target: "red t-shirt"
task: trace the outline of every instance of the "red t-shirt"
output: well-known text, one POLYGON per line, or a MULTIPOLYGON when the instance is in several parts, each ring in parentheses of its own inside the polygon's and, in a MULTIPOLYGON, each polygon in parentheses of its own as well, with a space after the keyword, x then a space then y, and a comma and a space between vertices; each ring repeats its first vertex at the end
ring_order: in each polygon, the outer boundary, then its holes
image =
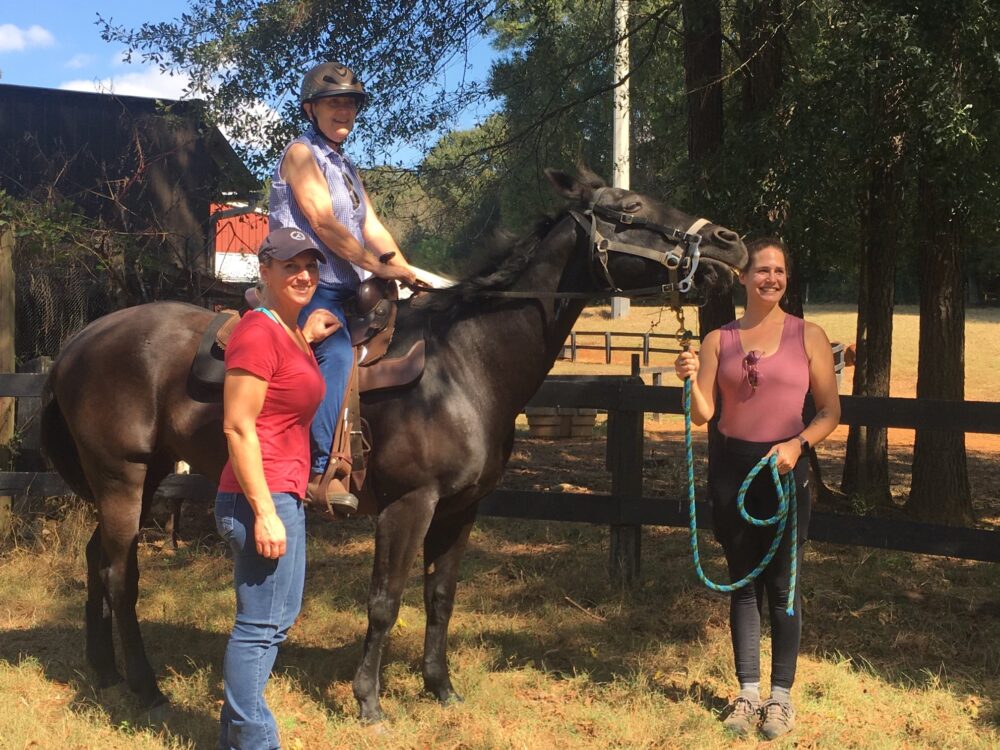
MULTIPOLYGON (((242 369, 267 381, 267 389, 262 409, 256 421, 256 427, 261 449, 265 478, 270 491, 294 493, 304 499, 310 470, 309 426, 325 392, 325 384, 312 352, 307 354, 297 347, 282 326, 263 313, 252 311, 245 314, 233 331, 225 352, 226 370, 242 369)), ((223 492, 243 492, 232 469, 231 462, 227 461, 220 479, 219 490, 223 492)))

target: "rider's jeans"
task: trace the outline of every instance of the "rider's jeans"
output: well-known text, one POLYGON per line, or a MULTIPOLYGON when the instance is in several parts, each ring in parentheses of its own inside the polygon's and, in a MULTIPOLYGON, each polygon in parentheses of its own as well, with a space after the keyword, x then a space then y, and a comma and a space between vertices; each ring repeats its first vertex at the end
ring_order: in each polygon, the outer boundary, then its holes
POLYGON ((312 300, 302 311, 299 318, 300 325, 304 324, 310 313, 320 308, 330 311, 340 319, 342 326, 338 331, 314 346, 316 359, 326 384, 325 396, 314 416, 310 432, 311 470, 313 474, 324 472, 328 463, 337 422, 340 417, 343 400, 353 364, 353 353, 342 304, 355 293, 355 288, 346 286, 329 286, 320 284, 317 288, 312 300))
POLYGON ((217 530, 232 548, 234 561, 234 584, 236 592, 236 620, 226 649, 223 666, 224 698, 220 719, 220 747, 224 750, 270 750, 280 746, 275 720, 264 699, 263 693, 274 663, 280 643, 284 641, 300 610, 305 579, 305 517, 303 504, 295 494, 272 493, 277 513, 286 529, 287 547, 286 554, 275 560, 264 558, 257 553, 254 536, 254 514, 244 494, 219 492, 216 499, 215 510, 217 530))

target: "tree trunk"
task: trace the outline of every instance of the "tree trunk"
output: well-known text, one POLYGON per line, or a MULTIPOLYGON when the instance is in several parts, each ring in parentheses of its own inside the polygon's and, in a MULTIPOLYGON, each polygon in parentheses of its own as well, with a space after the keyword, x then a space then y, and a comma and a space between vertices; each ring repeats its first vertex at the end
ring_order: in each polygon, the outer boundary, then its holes
MULTIPOLYGON (((691 186, 693 207, 700 213, 709 213, 708 185, 710 181, 707 163, 721 148, 723 133, 722 42, 720 0, 684 0, 682 7, 684 31, 685 76, 688 110, 688 156, 693 180, 691 186)), ((699 330, 701 336, 736 318, 731 290, 720 293, 709 291, 704 305, 699 308, 699 330)))
MULTIPOLYGON (((917 244, 919 256, 920 320, 919 334, 917 397, 960 401, 964 399, 964 342, 965 302, 963 290, 963 256, 961 240, 962 220, 954 201, 950 199, 944 179, 940 175, 921 173, 917 187, 917 244)), ((974 521, 967 468, 964 433, 924 429, 916 431, 912 472, 912 481, 907 510, 918 519, 947 524, 968 524, 974 521)))
POLYGON ((685 82, 687 93, 688 115, 688 157, 694 168, 696 198, 704 198, 708 176, 704 169, 704 161, 714 155, 722 144, 723 134, 722 48, 721 14, 719 0, 683 0, 685 82))
MULTIPOLYGON (((900 132, 898 110, 902 100, 902 85, 895 83, 889 86, 869 85, 869 102, 876 136, 881 136, 870 160, 868 188, 862 200, 860 225, 862 230, 856 359, 853 391, 855 395, 888 397, 890 384, 895 274, 902 230, 900 224, 903 208, 904 137, 900 132)), ((886 506, 891 504, 888 468, 887 428, 851 426, 849 434, 841 489, 848 495, 862 495, 866 505, 886 506)))
POLYGON ((783 83, 783 54, 785 43, 784 21, 781 0, 738 0, 735 10, 735 21, 740 37, 739 47, 742 65, 743 97, 743 113, 751 118, 761 113, 775 98, 783 83))
MULTIPOLYGON (((15 278, 13 262, 14 248, 14 229, 9 225, 0 228, 0 373, 15 373, 15 278)), ((12 444, 15 434, 15 399, 11 397, 0 398, 0 471, 11 470, 12 444)), ((12 521, 12 498, 8 496, 0 496, 0 539, 5 538, 11 529, 12 521)))

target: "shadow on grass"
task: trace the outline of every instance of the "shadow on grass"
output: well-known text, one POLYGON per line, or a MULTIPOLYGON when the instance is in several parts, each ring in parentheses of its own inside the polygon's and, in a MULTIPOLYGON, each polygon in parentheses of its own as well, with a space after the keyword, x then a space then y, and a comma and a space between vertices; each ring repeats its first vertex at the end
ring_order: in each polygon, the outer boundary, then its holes
MULTIPOLYGON (((489 649, 494 673, 530 667, 557 678, 586 673, 595 683, 607 683, 642 668, 642 656, 662 650, 663 644, 682 644, 689 650, 706 641, 708 625, 725 628, 727 600, 696 585, 684 530, 646 530, 643 554, 643 579, 630 591, 610 583, 607 573, 607 529, 587 525, 486 519, 479 522, 464 562, 457 600, 462 614, 475 614, 452 629, 453 646, 489 649)), ((811 544, 801 580, 806 601, 803 651, 820 659, 849 658, 858 669, 903 689, 937 684, 958 694, 966 691, 1000 698, 1000 612, 993 566, 896 553, 811 544)), ((0 658, 14 664, 24 655, 37 658, 49 679, 74 686, 80 706, 98 703, 114 724, 142 725, 143 712, 123 685, 95 692, 85 660, 82 620, 83 587, 78 584, 57 591, 65 602, 59 622, 80 616, 80 627, 44 626, 5 632, 0 640, 0 658)), ((316 525, 310 530, 317 553, 309 562, 306 598, 335 613, 340 624, 362 618, 371 568, 370 523, 316 525)), ((330 714, 354 716, 353 705, 339 703, 329 690, 331 683, 349 683, 361 658, 364 627, 345 633, 310 625, 281 648, 276 671, 290 676, 330 714)), ((200 673, 212 698, 221 698, 221 662, 228 634, 161 620, 142 622, 143 635, 158 677, 177 676, 184 688, 200 673)), ((201 747, 215 744, 216 717, 190 710, 179 703, 164 719, 168 731, 201 747)), ((702 683, 670 685, 651 679, 649 688, 674 701, 694 700, 713 713, 721 710, 727 700, 702 683)), ((419 675, 422 638, 416 628, 393 634, 383 664, 403 663, 419 675)), ((421 577, 417 568, 407 583, 407 601, 421 601, 421 577)), ((705 534, 706 556, 716 566, 722 558, 705 534)), ((200 553, 190 547, 177 555, 222 554, 213 546, 200 553)), ((1000 727, 997 714, 981 720, 1000 727)))

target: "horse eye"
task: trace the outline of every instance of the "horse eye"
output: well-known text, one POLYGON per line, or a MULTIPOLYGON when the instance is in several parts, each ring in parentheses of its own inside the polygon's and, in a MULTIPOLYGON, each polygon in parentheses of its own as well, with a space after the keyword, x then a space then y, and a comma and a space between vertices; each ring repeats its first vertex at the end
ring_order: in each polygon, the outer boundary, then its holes
POLYGON ((642 206, 641 202, 636 201, 626 204, 623 208, 624 212, 629 213, 635 213, 639 211, 642 206))

